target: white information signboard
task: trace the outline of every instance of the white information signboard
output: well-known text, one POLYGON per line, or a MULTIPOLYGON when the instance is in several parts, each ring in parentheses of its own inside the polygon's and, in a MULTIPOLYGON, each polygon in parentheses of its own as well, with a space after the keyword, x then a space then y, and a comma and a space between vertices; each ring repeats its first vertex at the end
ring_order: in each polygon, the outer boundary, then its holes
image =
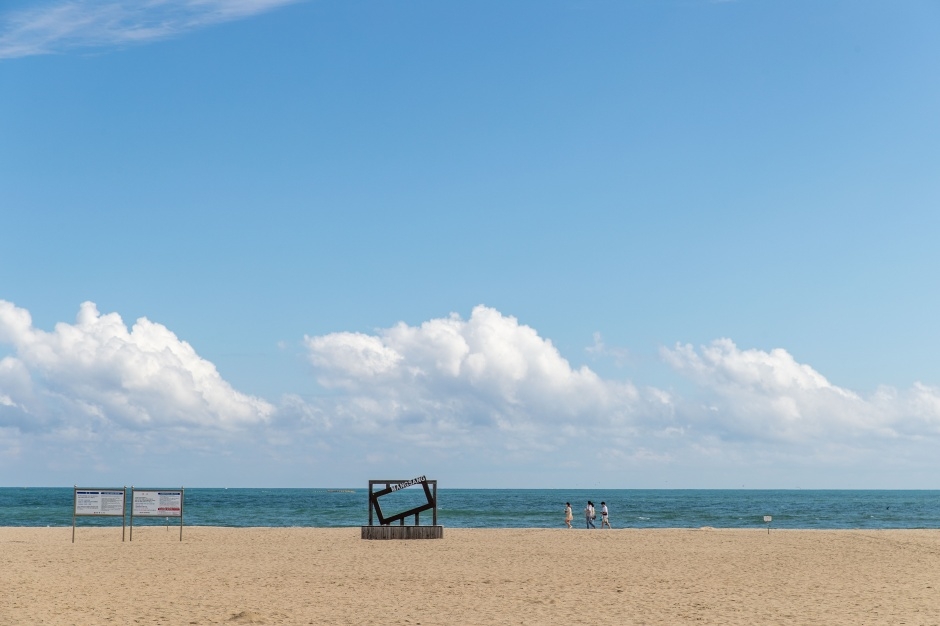
POLYGON ((107 490, 85 489, 75 489, 74 514, 78 516, 123 516, 125 512, 125 491, 121 489, 107 490))
POLYGON ((130 523, 130 539, 133 541, 134 517, 151 517, 178 518, 180 526, 180 541, 182 541, 184 492, 184 488, 174 489, 139 489, 131 487, 132 499, 130 523))
POLYGON ((122 541, 124 541, 126 488, 80 488, 75 485, 73 493, 73 525, 72 540, 74 544, 76 520, 79 517, 122 517, 122 541))
POLYGON ((133 489, 132 516, 180 517, 182 514, 182 500, 183 494, 182 490, 139 490, 133 489))

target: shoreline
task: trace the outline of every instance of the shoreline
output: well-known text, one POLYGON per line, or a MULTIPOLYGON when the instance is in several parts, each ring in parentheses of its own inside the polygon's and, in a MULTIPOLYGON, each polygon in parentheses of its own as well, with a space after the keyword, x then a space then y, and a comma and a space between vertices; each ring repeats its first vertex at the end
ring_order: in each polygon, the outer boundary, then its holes
POLYGON ((338 528, 184 526, 183 541, 172 526, 135 526, 134 541, 121 541, 120 527, 76 527, 76 543, 71 543, 71 527, 0 527, 0 577, 6 589, 0 596, 0 623, 15 626, 39 624, 332 624, 358 622, 377 624, 617 624, 633 625, 786 623, 840 625, 859 624, 940 624, 940 531, 912 529, 743 529, 701 528, 584 530, 560 528, 504 529, 446 528, 443 540, 370 541, 359 539, 359 526, 338 528))

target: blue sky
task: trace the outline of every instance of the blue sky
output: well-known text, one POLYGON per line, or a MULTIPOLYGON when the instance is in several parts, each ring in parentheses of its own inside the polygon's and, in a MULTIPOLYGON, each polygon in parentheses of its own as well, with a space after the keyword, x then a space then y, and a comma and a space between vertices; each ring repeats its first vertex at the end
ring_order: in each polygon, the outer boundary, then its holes
POLYGON ((492 2, 217 0, 4 2, 0 20, 0 485, 135 484, 205 486, 356 486, 374 477, 428 475, 447 487, 937 487, 940 417, 937 240, 940 229, 940 6, 932 2, 604 1, 492 2))

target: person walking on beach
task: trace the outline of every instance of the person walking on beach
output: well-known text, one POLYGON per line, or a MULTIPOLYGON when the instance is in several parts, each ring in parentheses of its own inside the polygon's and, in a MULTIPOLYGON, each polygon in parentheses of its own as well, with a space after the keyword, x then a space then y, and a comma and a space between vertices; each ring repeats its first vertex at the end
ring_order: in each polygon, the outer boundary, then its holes
POLYGON ((570 502, 566 502, 565 513, 565 523, 568 528, 572 528, 571 522, 573 518, 573 515, 571 507, 570 502))
POLYGON ((601 526, 602 530, 606 524, 608 529, 612 529, 609 520, 609 515, 608 508, 605 502, 602 501, 601 506, 601 513, 602 519, 601 526))
POLYGON ((594 523, 595 515, 595 511, 593 503, 589 500, 585 509, 586 529, 597 529, 594 523))

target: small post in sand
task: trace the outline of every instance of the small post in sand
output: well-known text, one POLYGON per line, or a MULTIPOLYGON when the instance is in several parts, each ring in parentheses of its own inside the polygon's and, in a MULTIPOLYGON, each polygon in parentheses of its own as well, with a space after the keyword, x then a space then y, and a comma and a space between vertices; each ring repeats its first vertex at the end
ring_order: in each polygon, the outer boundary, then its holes
POLYGON ((763 521, 767 524, 767 531, 769 535, 770 528, 770 524, 772 521, 772 516, 768 515, 764 515, 763 517, 763 521))

